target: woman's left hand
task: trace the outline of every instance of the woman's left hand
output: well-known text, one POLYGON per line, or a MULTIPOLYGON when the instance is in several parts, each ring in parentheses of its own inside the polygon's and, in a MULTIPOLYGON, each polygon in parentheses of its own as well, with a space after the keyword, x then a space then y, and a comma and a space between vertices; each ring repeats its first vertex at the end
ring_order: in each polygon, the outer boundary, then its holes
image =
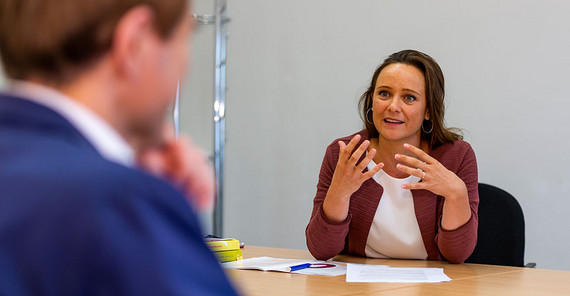
POLYGON ((401 161, 396 167, 402 172, 419 177, 423 181, 416 183, 402 185, 402 188, 411 190, 424 189, 432 192, 437 195, 443 196, 447 199, 452 199, 461 198, 468 199, 466 184, 456 174, 449 170, 438 161, 419 148, 409 144, 404 144, 404 148, 418 157, 418 158, 408 156, 400 154, 395 155, 396 160, 401 161))

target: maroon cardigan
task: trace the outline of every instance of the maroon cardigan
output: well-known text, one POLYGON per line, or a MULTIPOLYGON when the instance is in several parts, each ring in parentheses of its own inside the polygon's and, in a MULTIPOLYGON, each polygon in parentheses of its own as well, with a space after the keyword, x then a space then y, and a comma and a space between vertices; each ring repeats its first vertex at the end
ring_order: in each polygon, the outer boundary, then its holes
MULTIPOLYGON (((471 147, 467 142, 459 140, 452 144, 445 144, 433 150, 428 153, 464 181, 468 191, 469 201, 472 214, 470 219, 465 224, 454 230, 444 230, 441 226, 442 211, 444 202, 444 198, 426 190, 412 190, 415 212, 426 251, 430 260, 447 260, 454 263, 461 263, 470 256, 474 249, 477 241, 478 218, 477 213, 479 200, 478 193, 478 175, 475 154, 471 147)), ((322 205, 330 185, 339 155, 338 140, 348 143, 355 134, 334 141, 327 148, 320 171, 313 211, 308 225, 306 229, 306 238, 308 249, 315 258, 325 260, 333 257, 342 252, 350 254, 365 256, 365 247, 371 225, 378 205, 383 192, 383 187, 371 178, 363 183, 361 187, 351 196, 348 217, 344 222, 336 223, 328 220, 323 213, 322 205)), ((360 131, 361 142, 369 138, 366 131, 360 131)))

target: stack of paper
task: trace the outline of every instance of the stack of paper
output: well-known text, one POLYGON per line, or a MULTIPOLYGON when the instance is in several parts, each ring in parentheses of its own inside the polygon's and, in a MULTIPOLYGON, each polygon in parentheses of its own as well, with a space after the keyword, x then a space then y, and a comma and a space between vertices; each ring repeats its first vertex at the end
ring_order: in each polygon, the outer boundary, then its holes
POLYGON ((452 280, 443 272, 443 268, 402 268, 388 267, 376 265, 348 264, 346 280, 348 282, 375 282, 408 283, 434 283, 448 281, 452 280))

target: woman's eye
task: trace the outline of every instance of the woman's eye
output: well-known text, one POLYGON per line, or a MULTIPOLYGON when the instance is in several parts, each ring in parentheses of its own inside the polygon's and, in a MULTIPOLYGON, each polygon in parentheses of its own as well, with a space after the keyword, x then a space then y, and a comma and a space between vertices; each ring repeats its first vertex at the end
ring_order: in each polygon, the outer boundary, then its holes
POLYGON ((407 102, 411 102, 416 101, 416 97, 410 95, 406 95, 404 98, 405 101, 407 102))
POLYGON ((385 91, 379 91, 378 95, 381 97, 386 98, 388 98, 390 96, 389 92, 385 91))

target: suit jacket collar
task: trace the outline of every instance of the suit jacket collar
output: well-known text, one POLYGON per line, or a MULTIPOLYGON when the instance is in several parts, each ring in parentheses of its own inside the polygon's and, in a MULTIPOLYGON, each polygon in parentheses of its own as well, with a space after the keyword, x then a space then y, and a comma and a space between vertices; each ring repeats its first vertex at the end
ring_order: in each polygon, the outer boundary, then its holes
POLYGON ((35 131, 41 133, 48 133, 52 136, 58 137, 73 144, 97 154, 99 154, 93 145, 68 121, 56 112, 44 106, 38 104, 26 99, 6 94, 0 93, 0 127, 10 127, 19 129, 35 131))

